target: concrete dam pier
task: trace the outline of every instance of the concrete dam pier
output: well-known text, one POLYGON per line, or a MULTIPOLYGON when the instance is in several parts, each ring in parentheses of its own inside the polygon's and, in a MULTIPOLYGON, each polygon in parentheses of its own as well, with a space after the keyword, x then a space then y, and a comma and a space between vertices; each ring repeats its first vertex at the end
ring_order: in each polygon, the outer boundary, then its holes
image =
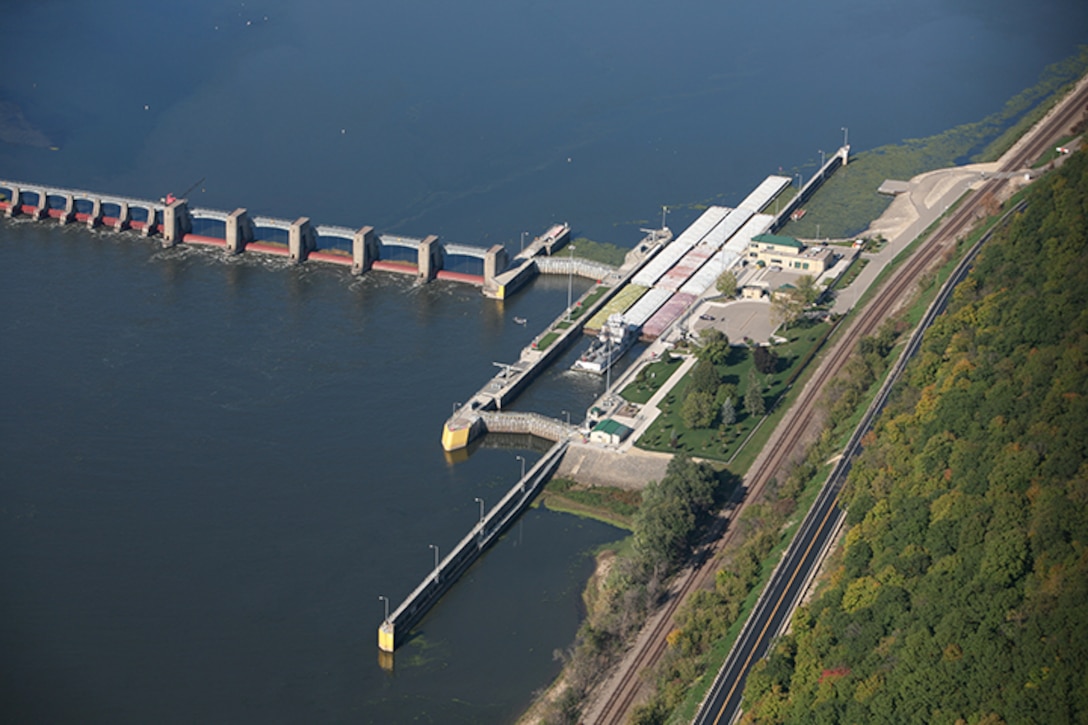
POLYGON ((280 256, 297 263, 312 261, 346 266, 356 276, 375 270, 409 275, 423 282, 439 279, 479 286, 488 296, 500 299, 519 288, 537 272, 531 258, 536 254, 549 254, 569 239, 570 228, 567 224, 555 225, 512 260, 502 244, 488 247, 443 242, 435 234, 421 238, 377 233, 371 225, 358 228, 313 224, 309 218, 285 219, 250 214, 244 207, 229 212, 192 206, 188 200, 168 196, 156 201, 0 179, 0 211, 8 218, 20 217, 63 224, 83 224, 89 228, 119 232, 128 231, 159 239, 164 247, 187 244, 217 247, 232 255, 250 252, 280 256))

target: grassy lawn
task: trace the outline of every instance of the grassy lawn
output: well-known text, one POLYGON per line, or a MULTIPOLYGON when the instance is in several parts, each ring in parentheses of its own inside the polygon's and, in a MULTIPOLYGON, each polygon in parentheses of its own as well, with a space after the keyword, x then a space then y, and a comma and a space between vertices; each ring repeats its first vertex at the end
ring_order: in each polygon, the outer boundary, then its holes
POLYGON ((559 336, 559 332, 550 331, 542 337, 537 346, 537 350, 544 350, 552 344, 559 336))
POLYGON ((838 278, 829 286, 828 291, 832 291, 848 287, 854 281, 869 262, 869 259, 859 255, 854 260, 845 273, 838 278))
POLYGON ((590 307, 598 301, 602 295, 609 291, 610 287, 603 285, 598 285, 583 301, 583 307, 590 307))
MULTIPOLYGON (((666 452, 685 451, 694 456, 725 461, 732 456, 758 424, 761 417, 752 416, 738 403, 736 423, 723 431, 716 426, 708 429, 690 429, 685 426, 680 413, 689 382, 686 376, 665 397, 660 404, 661 414, 638 441, 638 447, 648 450, 666 452), (671 444, 675 434, 675 447, 671 444)), ((789 341, 774 348, 779 358, 779 365, 774 373, 767 375, 756 373, 768 411, 808 359, 812 351, 829 330, 828 324, 802 320, 783 333, 789 341)), ((734 348, 727 365, 717 367, 723 382, 738 386, 738 399, 743 400, 750 374, 754 367, 751 352, 745 348, 734 348)))
POLYGON ((564 478, 553 478, 545 488, 541 502, 547 509, 572 513, 602 521, 631 531, 633 518, 638 509, 642 499, 641 492, 609 487, 600 487, 586 486, 564 478))
POLYGON ((645 367, 638 377, 642 379, 629 384, 621 393, 622 398, 634 403, 645 404, 682 364, 684 359, 670 355, 667 359, 663 358, 645 367))

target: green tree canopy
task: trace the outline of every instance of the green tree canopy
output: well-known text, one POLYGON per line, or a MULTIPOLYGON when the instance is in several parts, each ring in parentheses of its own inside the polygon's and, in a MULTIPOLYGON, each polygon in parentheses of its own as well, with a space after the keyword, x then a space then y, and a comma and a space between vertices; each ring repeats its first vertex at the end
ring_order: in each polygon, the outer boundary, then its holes
POLYGON ((716 365, 726 365, 730 351, 730 342, 727 336, 720 330, 711 327, 700 330, 700 346, 696 353, 700 360, 704 360, 716 365))
POLYGON ((787 328, 799 319, 804 309, 805 304, 803 298, 796 290, 782 289, 774 291, 771 300, 771 318, 775 323, 787 328))
POLYGON ((762 386, 754 370, 750 370, 747 381, 747 385, 744 398, 744 406, 750 415, 757 416, 761 416, 765 414, 766 410, 765 403, 762 392, 762 386))
POLYGON ((721 383, 721 377, 713 363, 705 359, 700 359, 694 366, 691 371, 688 387, 689 392, 699 392, 716 393, 721 383))
POLYGON ((719 293, 727 297, 735 297, 738 289, 738 282, 734 273, 729 270, 725 270, 718 278, 716 282, 716 288, 719 293))
POLYGON ((815 278, 811 275, 804 275, 797 279, 795 285, 797 294, 804 305, 807 306, 816 302, 820 295, 820 291, 815 278))
POLYGON ((715 416, 715 407, 714 398, 710 393, 699 390, 694 390, 687 393, 681 408, 681 416, 686 426, 693 429, 708 428, 712 426, 715 416))
MULTIPOLYGON (((957 287, 947 311, 931 325, 897 392, 878 421, 840 496, 849 511, 844 555, 821 594, 796 613, 793 630, 748 682, 743 708, 753 722, 1088 722, 1088 619, 1084 615, 1088 589, 1088 314, 1088 154, 1080 152, 1029 191, 1028 206, 985 244, 968 279, 957 287)), ((865 375, 870 361, 891 349, 896 335, 889 327, 861 344, 854 368, 865 375)))

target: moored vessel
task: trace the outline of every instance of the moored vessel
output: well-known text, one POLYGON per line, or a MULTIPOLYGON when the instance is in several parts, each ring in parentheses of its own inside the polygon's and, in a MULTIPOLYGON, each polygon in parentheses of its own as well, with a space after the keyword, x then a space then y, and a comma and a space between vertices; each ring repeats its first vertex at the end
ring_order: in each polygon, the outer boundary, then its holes
POLYGON ((604 374, 610 367, 626 353, 638 338, 639 328, 627 321, 621 313, 613 313, 602 327, 597 338, 573 365, 572 369, 600 374, 604 374))

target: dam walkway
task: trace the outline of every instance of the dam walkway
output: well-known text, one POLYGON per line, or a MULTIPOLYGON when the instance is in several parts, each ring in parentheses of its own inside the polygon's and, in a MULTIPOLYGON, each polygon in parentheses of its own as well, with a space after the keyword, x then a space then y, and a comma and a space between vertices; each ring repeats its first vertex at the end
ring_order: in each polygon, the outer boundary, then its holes
MULTIPOLYGON (((190 205, 188 200, 167 195, 158 201, 12 180, 0 179, 0 212, 6 217, 62 224, 82 224, 88 228, 118 232, 129 231, 157 238, 165 248, 186 243, 221 248, 231 255, 253 252, 283 257, 297 264, 312 261, 347 266, 355 276, 377 270, 409 275, 423 282, 440 279, 479 286, 491 297, 496 289, 512 293, 517 285, 506 289, 502 285, 528 268, 535 274, 536 264, 518 257, 513 265, 504 246, 497 244, 487 247, 442 241, 435 234, 420 238, 377 232, 370 225, 359 228, 313 224, 308 216, 290 219, 256 215, 241 207, 230 212, 190 205)), ((570 225, 554 225, 522 253, 550 254, 569 239, 570 225)))

